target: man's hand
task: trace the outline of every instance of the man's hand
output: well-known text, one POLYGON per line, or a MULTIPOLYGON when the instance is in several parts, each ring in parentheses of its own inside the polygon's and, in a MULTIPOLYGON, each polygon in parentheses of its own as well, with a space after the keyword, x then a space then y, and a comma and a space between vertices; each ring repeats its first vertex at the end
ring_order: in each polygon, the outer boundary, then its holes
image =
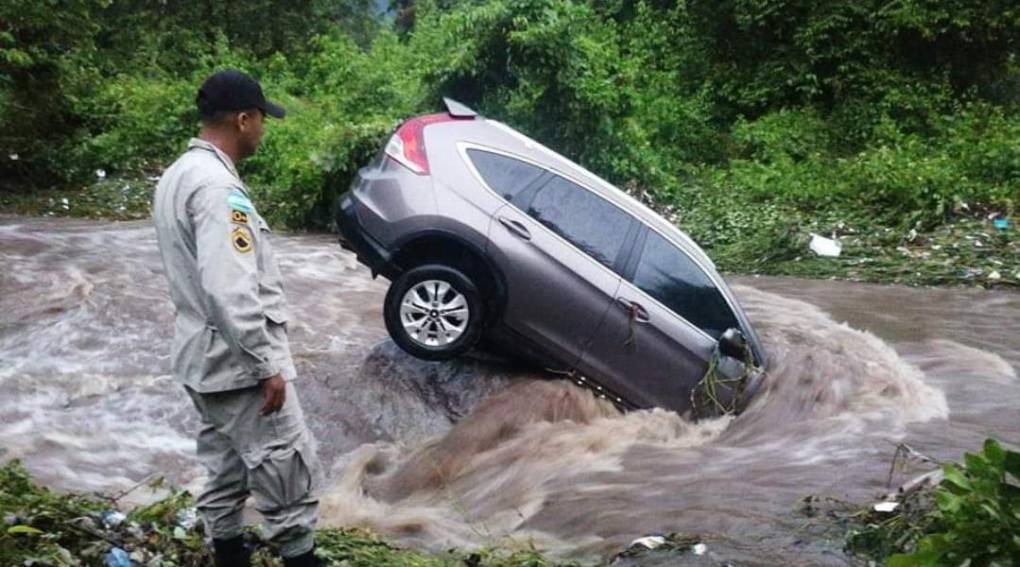
POLYGON ((261 382, 264 404, 260 411, 260 415, 267 415, 275 412, 282 408, 285 401, 286 389, 286 383, 281 374, 277 374, 266 379, 261 382))

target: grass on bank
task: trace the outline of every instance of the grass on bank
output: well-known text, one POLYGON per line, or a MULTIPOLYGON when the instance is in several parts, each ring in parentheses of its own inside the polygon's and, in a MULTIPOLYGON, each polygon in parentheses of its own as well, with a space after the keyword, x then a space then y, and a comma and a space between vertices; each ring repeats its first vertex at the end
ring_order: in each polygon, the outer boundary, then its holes
MULTIPOLYGON (((1013 565, 1020 557, 1020 453, 1006 448, 993 439, 986 440, 980 452, 965 454, 961 463, 945 464, 939 484, 917 483, 896 495, 894 510, 807 497, 801 512, 810 517, 822 516, 845 534, 845 550, 855 561, 899 567, 974 565, 1013 565)), ((196 567, 211 564, 211 556, 204 545, 200 524, 185 520, 192 513, 190 495, 181 491, 115 519, 110 517, 116 503, 107 497, 57 493, 35 484, 19 461, 10 461, 0 468, 0 565, 52 566, 105 565, 107 553, 116 548, 124 550, 135 563, 157 567, 196 567)), ((436 567, 539 567, 577 564, 553 562, 534 550, 513 551, 494 549, 466 552, 452 550, 436 555, 398 548, 367 532, 354 529, 327 529, 318 531, 316 539, 320 556, 330 565, 436 567)), ((667 537, 663 548, 676 555, 688 552, 699 538, 667 537)), ((280 564, 263 544, 253 558, 254 567, 276 567, 280 564)), ((646 552, 635 546, 619 554, 618 558, 640 561, 646 552)))
MULTIPOLYGON (((212 556, 204 544, 200 524, 184 521, 192 503, 189 494, 178 491, 166 498, 128 512, 123 519, 112 519, 110 513, 115 510, 115 503, 101 497, 76 494, 60 494, 34 484, 24 467, 16 460, 0 466, 0 566, 77 566, 106 565, 106 556, 115 548, 124 550, 134 564, 155 567, 204 567, 212 564, 212 556)), ((354 529, 324 529, 318 531, 316 538, 318 553, 329 565, 425 567, 543 567, 555 565, 567 566, 575 564, 552 562, 533 550, 514 551, 489 549, 472 552, 451 551, 439 554, 431 554, 398 548, 365 531, 354 529)), ((278 567, 280 563, 265 545, 260 544, 252 563, 254 567, 278 567)))

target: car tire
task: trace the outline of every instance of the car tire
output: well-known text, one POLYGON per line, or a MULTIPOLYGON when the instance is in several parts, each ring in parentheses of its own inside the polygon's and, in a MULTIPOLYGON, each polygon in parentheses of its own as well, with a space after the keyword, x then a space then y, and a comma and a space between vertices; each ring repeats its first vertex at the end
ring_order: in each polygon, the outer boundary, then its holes
POLYGON ((391 283, 384 302, 384 320, 391 338, 401 349, 418 358, 435 361, 455 358, 475 347, 481 338, 485 319, 484 306, 477 287, 472 278, 457 268, 436 264, 427 264, 405 271, 391 283))

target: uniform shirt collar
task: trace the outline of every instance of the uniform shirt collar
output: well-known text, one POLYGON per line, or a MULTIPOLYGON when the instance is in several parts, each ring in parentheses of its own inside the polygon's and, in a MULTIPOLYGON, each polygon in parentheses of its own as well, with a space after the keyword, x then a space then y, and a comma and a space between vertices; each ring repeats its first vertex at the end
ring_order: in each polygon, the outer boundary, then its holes
POLYGON ((240 177, 233 162, 230 157, 213 144, 205 140, 198 138, 191 138, 188 147, 189 150, 197 148, 213 152, 233 176, 237 178, 240 182, 240 177))

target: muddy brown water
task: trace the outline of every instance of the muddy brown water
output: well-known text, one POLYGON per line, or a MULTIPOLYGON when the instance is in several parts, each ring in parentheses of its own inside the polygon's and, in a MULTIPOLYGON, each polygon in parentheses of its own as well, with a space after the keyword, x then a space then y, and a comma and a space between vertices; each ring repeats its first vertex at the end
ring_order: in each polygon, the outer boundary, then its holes
MULTIPOLYGON (((868 503, 884 491, 896 443, 904 442, 937 460, 955 460, 989 436, 1020 445, 1020 294, 959 289, 921 289, 776 278, 732 278, 734 289, 761 333, 774 362, 765 390, 744 415, 692 424, 659 409, 622 415, 584 391, 507 363, 480 357, 442 364, 412 360, 388 342, 380 317, 385 280, 374 281, 329 235, 276 236, 278 254, 292 306, 292 345, 301 378, 298 389, 332 481, 323 498, 323 524, 367 526, 404 545, 428 549, 499 545, 546 550, 554 555, 594 561, 610 557, 640 535, 675 532, 700 533, 709 551, 703 556, 666 557, 660 564, 846 564, 839 539, 797 512, 808 494, 868 503)), ((167 376, 172 313, 150 224, 5 217, 0 220, 0 441, 4 457, 20 457, 41 482, 59 489, 119 493, 154 475, 197 490, 204 475, 194 457, 195 415, 180 387, 167 376)), ((894 476, 898 483, 931 467, 917 464, 894 476)), ((127 503, 153 497, 139 488, 124 498, 127 503)))

